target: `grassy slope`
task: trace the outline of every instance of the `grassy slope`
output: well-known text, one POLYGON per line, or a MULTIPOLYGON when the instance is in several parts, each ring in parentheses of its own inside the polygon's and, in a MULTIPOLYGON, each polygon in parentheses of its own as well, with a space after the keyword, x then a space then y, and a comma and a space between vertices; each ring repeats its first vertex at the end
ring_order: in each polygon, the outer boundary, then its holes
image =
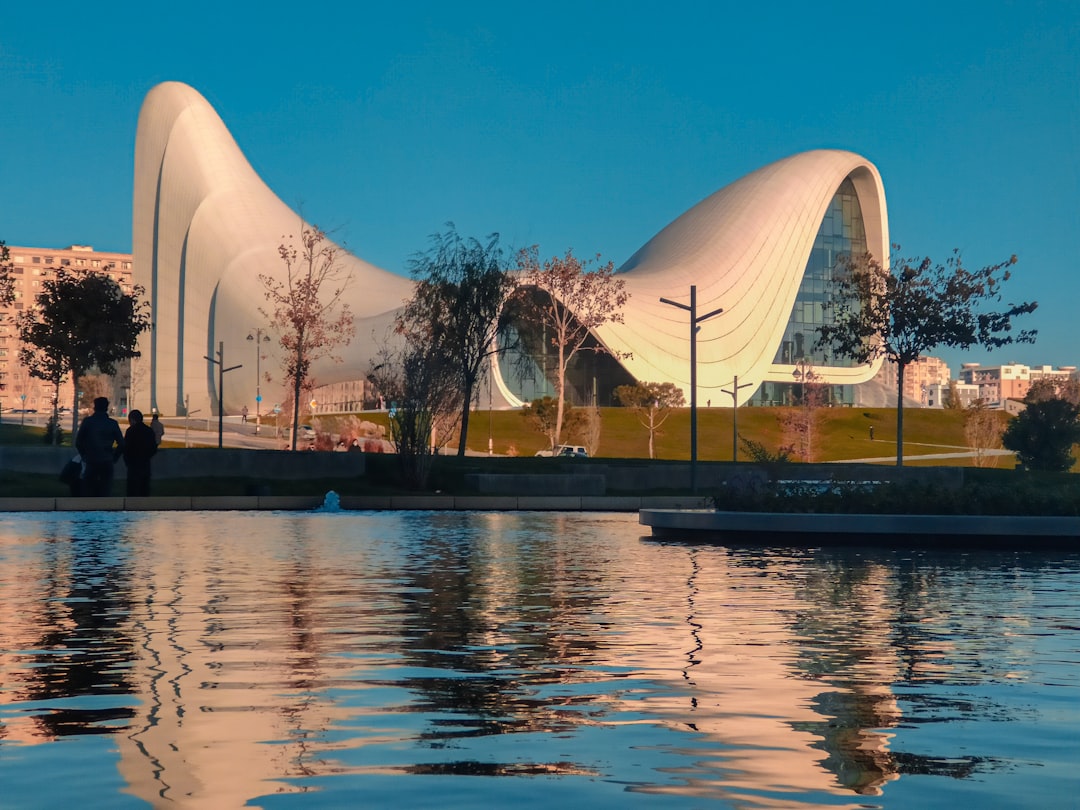
MULTIPOLYGON (((821 408, 814 437, 815 461, 874 458, 895 458, 895 413, 894 409, 821 408), (870 424, 875 427, 875 442, 869 439, 870 424)), ((490 425, 495 454, 529 456, 546 447, 546 439, 531 428, 518 411, 478 411, 470 418, 469 451, 486 452, 490 425)), ((911 409, 905 411, 905 457, 966 450, 962 411, 911 409)), ((648 434, 629 410, 607 407, 602 410, 602 427, 598 457, 648 458, 648 434)), ((732 410, 699 408, 698 415, 698 458, 703 461, 730 461, 732 457, 732 410)), ((738 411, 738 433, 774 449, 792 441, 785 436, 778 419, 784 408, 743 408, 738 411)), ((690 416, 688 408, 673 413, 654 441, 657 459, 689 459, 690 416)), ((386 414, 366 414, 363 418, 386 427, 386 414)), ((968 459, 937 460, 936 464, 969 465, 968 459)), ((322 418, 321 425, 333 431, 334 418, 322 418)), ((456 438, 447 444, 445 452, 456 452, 456 438)), ((748 460, 740 449, 739 460, 748 460)), ((1011 467, 1011 459, 1003 463, 1011 467)))

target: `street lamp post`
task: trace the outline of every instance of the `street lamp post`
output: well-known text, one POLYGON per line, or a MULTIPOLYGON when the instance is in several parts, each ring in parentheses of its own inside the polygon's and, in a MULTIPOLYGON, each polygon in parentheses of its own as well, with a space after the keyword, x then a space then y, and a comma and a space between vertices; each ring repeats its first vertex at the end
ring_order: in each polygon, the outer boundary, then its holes
POLYGON ((721 392, 731 395, 733 399, 733 463, 737 463, 737 443, 738 437, 737 430, 738 392, 741 388, 750 387, 751 383, 745 383, 741 385, 738 382, 738 376, 735 375, 731 390, 721 388, 721 392))
POLYGON ((806 385, 811 385, 817 382, 818 376, 813 369, 813 365, 804 358, 799 358, 795 365, 792 376, 799 386, 799 398, 801 403, 805 405, 806 397, 806 385))
POLYGON ((253 333, 247 336, 247 341, 253 341, 256 349, 256 370, 257 374, 256 395, 256 414, 255 435, 259 434, 261 422, 261 345, 262 342, 270 343, 270 336, 264 335, 262 328, 256 328, 253 333))
POLYGON ((226 368, 224 365, 224 358, 223 341, 219 341, 219 347, 217 353, 217 360, 206 355, 204 358, 213 364, 218 366, 218 446, 220 450, 223 446, 223 387, 224 373, 241 368, 242 364, 226 368))
POLYGON ((690 382, 691 466, 691 491, 696 494, 697 490, 697 400, 696 335, 699 328, 698 324, 710 318, 723 312, 722 307, 700 316, 697 316, 696 285, 690 285, 690 305, 683 304, 664 298, 659 298, 661 302, 689 312, 690 334, 690 366, 691 378, 690 382))

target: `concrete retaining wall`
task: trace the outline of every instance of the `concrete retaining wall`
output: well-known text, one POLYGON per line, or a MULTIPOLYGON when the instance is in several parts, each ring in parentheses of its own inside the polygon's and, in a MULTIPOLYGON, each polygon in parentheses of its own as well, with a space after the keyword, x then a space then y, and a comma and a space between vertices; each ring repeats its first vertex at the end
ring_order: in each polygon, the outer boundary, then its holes
MULTIPOLYGON (((577 511, 636 512, 643 508, 666 509, 693 509, 705 506, 703 498, 690 496, 639 497, 557 496, 514 496, 386 495, 382 496, 340 496, 340 508, 345 511, 379 510, 464 511, 577 511)), ((0 498, 0 512, 79 511, 119 511, 228 510, 238 511, 267 510, 314 510, 323 505, 323 496, 222 496, 158 497, 152 496, 145 498, 110 497, 106 498, 0 498)))
MULTIPOLYGON (((367 467, 364 453, 334 453, 324 452, 232 449, 196 449, 166 448, 159 451, 151 460, 153 479, 225 477, 291 480, 314 478, 349 478, 363 476, 367 467)), ((18 472, 59 475, 60 469, 73 454, 72 447, 20 446, 0 446, 0 469, 18 472)), ((127 478, 124 462, 118 462, 115 469, 116 479, 127 478)))
POLYGON ((606 491, 606 478, 605 474, 581 473, 573 473, 567 474, 561 472, 552 474, 466 474, 465 479, 466 487, 478 493, 494 495, 505 495, 525 493, 548 496, 571 495, 603 496, 606 491))

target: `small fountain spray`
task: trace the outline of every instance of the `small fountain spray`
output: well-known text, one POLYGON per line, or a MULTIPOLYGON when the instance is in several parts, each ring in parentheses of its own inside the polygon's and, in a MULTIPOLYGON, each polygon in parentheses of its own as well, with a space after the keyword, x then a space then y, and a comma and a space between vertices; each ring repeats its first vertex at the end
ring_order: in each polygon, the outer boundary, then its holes
POLYGON ((340 502, 340 497, 335 491, 331 490, 325 494, 323 504, 316 510, 322 512, 337 512, 341 511, 340 502))

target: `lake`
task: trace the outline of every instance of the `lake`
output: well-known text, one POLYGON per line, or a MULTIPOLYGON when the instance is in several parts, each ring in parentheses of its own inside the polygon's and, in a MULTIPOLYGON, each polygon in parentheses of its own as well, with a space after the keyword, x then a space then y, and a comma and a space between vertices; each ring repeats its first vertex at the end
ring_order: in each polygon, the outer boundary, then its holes
POLYGON ((277 808, 403 807, 778 808, 1076 807, 1080 776, 1080 555, 695 545, 654 542, 632 514, 436 512, 145 512, 0 514, 0 808, 264 807, 277 808))

